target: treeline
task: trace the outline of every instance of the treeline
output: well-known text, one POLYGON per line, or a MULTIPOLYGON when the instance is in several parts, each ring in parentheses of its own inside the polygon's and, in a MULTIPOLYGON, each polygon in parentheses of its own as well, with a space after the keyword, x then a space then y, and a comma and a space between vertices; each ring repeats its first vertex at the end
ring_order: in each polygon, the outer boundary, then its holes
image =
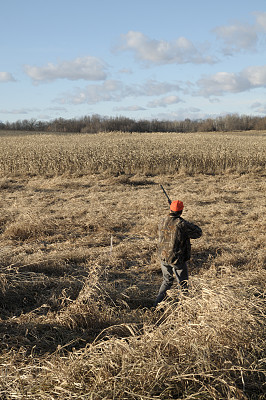
POLYGON ((222 117, 218 117, 214 119, 210 118, 203 120, 194 120, 186 119, 182 121, 162 121, 154 119, 152 120, 136 120, 125 117, 106 117, 98 115, 87 116, 77 119, 67 119, 59 118, 48 122, 38 121, 33 119, 29 120, 19 120, 15 122, 0 122, 0 130, 25 131, 54 132, 61 132, 92 133, 117 131, 132 132, 201 132, 224 131, 235 131, 266 130, 266 117, 248 116, 235 114, 231 114, 222 117))

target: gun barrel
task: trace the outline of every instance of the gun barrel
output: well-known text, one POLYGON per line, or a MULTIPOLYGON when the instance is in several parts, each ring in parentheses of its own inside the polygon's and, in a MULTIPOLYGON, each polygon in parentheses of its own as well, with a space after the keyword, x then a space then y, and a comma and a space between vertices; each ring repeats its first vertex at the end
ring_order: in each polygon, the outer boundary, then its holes
POLYGON ((172 202, 165 190, 163 186, 161 185, 160 185, 164 193, 167 198, 169 204, 170 206, 172 202))

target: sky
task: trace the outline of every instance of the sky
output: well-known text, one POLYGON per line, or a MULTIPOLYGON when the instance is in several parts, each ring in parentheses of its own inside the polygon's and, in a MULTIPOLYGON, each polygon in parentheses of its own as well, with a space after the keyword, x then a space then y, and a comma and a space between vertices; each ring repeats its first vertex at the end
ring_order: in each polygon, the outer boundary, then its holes
POLYGON ((0 121, 7 122, 29 119, 48 121, 58 118, 76 119, 95 114, 108 117, 128 117, 137 120, 143 119, 174 120, 215 118, 233 113, 243 115, 266 116, 266 0, 117 0, 0 0, 0 121))

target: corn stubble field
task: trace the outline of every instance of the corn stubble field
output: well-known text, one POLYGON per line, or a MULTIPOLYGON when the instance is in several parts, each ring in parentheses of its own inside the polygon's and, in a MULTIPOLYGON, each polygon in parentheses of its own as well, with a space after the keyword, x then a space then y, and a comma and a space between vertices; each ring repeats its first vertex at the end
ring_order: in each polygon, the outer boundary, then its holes
POLYGON ((172 134, 162 133, 144 134, 115 132, 90 135, 35 134, 2 132, 0 136, 0 299, 0 356, 1 380, 0 399, 87 399, 265 399, 265 149, 265 132, 172 134), (156 310, 150 309, 161 283, 161 272, 156 250, 158 223, 168 211, 168 203, 160 188, 162 183, 171 198, 184 200, 184 217, 202 227, 203 237, 192 242, 192 257, 189 263, 190 279, 189 297, 183 297, 175 283, 166 300, 156 310))

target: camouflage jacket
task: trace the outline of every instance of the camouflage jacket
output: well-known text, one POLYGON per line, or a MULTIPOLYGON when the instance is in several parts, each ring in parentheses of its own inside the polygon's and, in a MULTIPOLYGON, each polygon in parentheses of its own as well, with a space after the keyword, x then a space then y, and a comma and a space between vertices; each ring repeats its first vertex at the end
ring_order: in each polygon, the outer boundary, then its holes
POLYGON ((191 253, 191 248, 190 239, 194 239, 199 238, 202 234, 201 228, 196 225, 185 220, 179 216, 170 214, 164 218, 159 228, 159 243, 158 248, 161 261, 174 265, 182 263, 190 259, 191 253))

